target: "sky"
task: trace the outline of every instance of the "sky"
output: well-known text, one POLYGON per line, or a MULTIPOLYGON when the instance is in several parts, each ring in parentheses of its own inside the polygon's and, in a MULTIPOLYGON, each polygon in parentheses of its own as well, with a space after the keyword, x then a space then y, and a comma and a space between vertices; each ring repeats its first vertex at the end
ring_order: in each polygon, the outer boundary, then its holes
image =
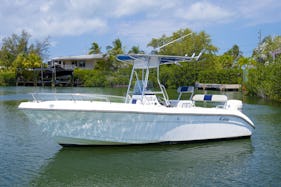
POLYGON ((213 45, 219 48, 218 54, 222 54, 236 44, 239 46, 244 56, 251 56, 253 50, 258 44, 260 31, 261 37, 281 35, 281 0, 35 0, 0 0, 0 47, 4 38, 10 36, 14 33, 19 35, 23 29, 32 35, 31 42, 42 41, 49 37, 50 46, 49 49, 49 58, 61 56, 82 55, 88 53, 92 42, 96 42, 102 47, 102 51, 106 52, 106 46, 111 45, 114 40, 118 38, 120 39, 127 52, 134 46, 138 46, 147 53, 153 50, 146 45, 154 38, 159 38, 164 34, 167 36, 171 36, 173 32, 188 28, 195 32, 205 31, 210 37, 213 45))

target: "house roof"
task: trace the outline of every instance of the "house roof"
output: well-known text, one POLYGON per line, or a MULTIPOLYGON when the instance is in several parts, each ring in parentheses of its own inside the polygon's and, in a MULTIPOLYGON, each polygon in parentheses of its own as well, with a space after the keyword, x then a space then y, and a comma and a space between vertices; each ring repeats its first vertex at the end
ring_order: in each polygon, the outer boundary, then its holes
POLYGON ((86 55, 70 56, 65 56, 55 57, 50 60, 82 60, 97 59, 102 59, 104 58, 104 54, 89 54, 91 55, 86 55))

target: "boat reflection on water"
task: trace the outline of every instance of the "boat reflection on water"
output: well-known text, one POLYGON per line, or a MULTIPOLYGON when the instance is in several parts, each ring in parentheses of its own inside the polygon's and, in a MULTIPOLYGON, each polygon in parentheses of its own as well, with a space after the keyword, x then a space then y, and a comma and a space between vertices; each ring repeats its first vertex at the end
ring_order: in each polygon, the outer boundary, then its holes
POLYGON ((48 164, 42 168, 38 177, 31 181, 31 186, 159 186, 177 184, 177 186, 203 185, 210 184, 240 184, 242 183, 247 184, 248 179, 247 175, 248 164, 254 150, 249 139, 240 139, 231 141, 207 142, 173 145, 172 146, 166 145, 119 146, 85 147, 64 147, 54 156, 48 164))

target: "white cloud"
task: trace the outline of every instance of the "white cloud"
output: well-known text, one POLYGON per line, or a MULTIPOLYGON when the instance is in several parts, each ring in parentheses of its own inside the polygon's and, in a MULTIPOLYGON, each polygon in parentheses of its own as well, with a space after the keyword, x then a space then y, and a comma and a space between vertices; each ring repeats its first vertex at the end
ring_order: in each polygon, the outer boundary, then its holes
POLYGON ((175 1, 167 0, 156 1, 150 0, 141 0, 143 1, 135 0, 122 0, 117 3, 114 1, 115 7, 114 5, 112 15, 115 16, 119 17, 133 15, 141 13, 145 14, 149 14, 153 12, 157 11, 157 12, 169 9, 175 5, 176 4, 175 1))
POLYGON ((268 1, 260 0, 248 0, 244 1, 240 1, 236 3, 237 8, 239 13, 239 19, 243 19, 246 23, 246 25, 256 25, 260 24, 269 23, 280 22, 281 20, 281 10, 280 12, 281 6, 281 1, 275 0, 266 0, 268 1))
POLYGON ((128 47, 135 46, 139 46, 141 49, 147 51, 145 52, 150 52, 151 48, 147 48, 147 44, 151 41, 152 38, 158 38, 162 36, 163 34, 167 36, 171 35, 174 32, 179 29, 188 27, 184 24, 186 23, 178 22, 174 21, 173 19, 171 20, 167 19, 163 20, 155 19, 146 19, 148 20, 143 20, 136 23, 127 22, 120 25, 116 28, 113 29, 117 32, 115 32, 122 41, 126 41, 128 43, 123 43, 128 47))
POLYGON ((48 1, 44 2, 40 5, 39 6, 40 11, 43 13, 48 13, 50 11, 51 7, 53 4, 53 2, 51 1, 48 1))
POLYGON ((91 31, 100 32, 106 29, 106 24, 103 20, 97 19, 81 19, 77 18, 69 19, 63 19, 61 20, 57 18, 56 19, 52 19, 48 20, 49 19, 44 19, 39 22, 36 24, 31 32, 32 35, 42 36, 46 36, 50 35, 55 36, 64 36, 66 35, 71 36, 80 35, 91 31), (41 31, 40 33, 36 33, 36 29, 41 31))
POLYGON ((207 21, 215 22, 219 22, 228 20, 235 15, 230 11, 225 8, 227 7, 222 7, 206 2, 197 2, 184 9, 182 8, 178 11, 177 16, 184 19, 194 22, 196 21, 200 21, 209 22, 207 21))
POLYGON ((264 0, 211 1, 205 0, 201 1, 169 0, 104 0, 39 0, 35 1, 31 0, 22 0, 10 1, 6 0, 1 2, 0 11, 0 21, 2 26, 0 29, 3 36, 18 32, 24 29, 31 33, 33 37, 60 36, 66 36, 81 35, 91 32, 101 34, 117 34, 140 37, 141 35, 149 38, 171 32, 179 29, 188 27, 192 29, 204 29, 211 24, 216 24, 236 22, 246 25, 247 23, 258 24, 269 22, 276 22, 281 21, 281 12, 280 14, 281 3, 277 0, 264 1, 264 0))
POLYGON ((60 1, 26 1, 22 0, 15 3, 11 1, 7 1, 1 5, 0 10, 0 22, 6 27, 1 27, 1 31, 7 35, 12 33, 19 32, 24 29, 31 33, 33 37, 38 38, 49 36, 81 35, 82 34, 93 31, 94 32, 98 32, 105 31, 107 27, 107 19, 100 16, 94 14, 94 10, 99 8, 97 7, 93 8, 90 6, 97 5, 88 1, 84 1, 89 3, 84 4, 79 1, 60 1))
MULTIPOLYGON (((133 0, 123 0, 125 1, 109 0, 105 1, 101 0, 62 0, 58 1, 52 0, 47 1, 43 0, 34 1, 28 0, 21 0, 14 3, 11 1, 6 1, 0 5, 0 22, 7 26, 5 28, 1 28, 1 32, 7 35, 13 33, 17 33, 24 29, 31 33, 33 37, 38 38, 49 36, 53 37, 60 36, 67 36, 80 35, 91 32, 101 33, 109 31, 115 25, 122 24, 128 20, 125 19, 131 19, 142 22, 142 18, 154 16, 158 18, 157 22, 161 21, 161 15, 164 15, 163 10, 168 10, 176 4, 168 0, 157 1, 145 0, 141 1, 133 0), (139 14, 139 17, 134 17, 139 14)), ((137 23, 131 23, 134 25, 137 23)))

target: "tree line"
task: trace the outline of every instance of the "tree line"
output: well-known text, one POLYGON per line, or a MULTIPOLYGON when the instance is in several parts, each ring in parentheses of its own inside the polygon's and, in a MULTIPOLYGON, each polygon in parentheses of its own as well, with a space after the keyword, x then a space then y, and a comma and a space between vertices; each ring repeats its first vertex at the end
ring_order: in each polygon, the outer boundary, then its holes
MULTIPOLYGON (((158 38, 152 38, 147 46, 158 50, 153 52, 158 54, 173 55, 188 55, 197 54, 204 50, 203 54, 199 61, 194 61, 177 66, 173 65, 161 66, 161 71, 160 78, 162 82, 168 88, 176 88, 182 85, 193 85, 197 82, 208 83, 242 84, 247 93, 253 95, 258 95, 262 97, 281 101, 281 36, 266 36, 255 48, 251 57, 244 57, 237 44, 221 55, 217 55, 218 48, 212 44, 211 37, 203 31, 196 33, 187 28, 178 30, 170 36, 163 35, 158 38), (177 42, 159 49, 160 46, 189 33, 193 33, 177 42)), ((19 35, 14 34, 3 39, 0 54, 0 85, 14 85, 15 73, 18 69, 28 69, 44 66, 43 59, 47 59, 49 44, 48 38, 40 42, 30 43, 31 35, 24 31, 19 35)), ((111 87, 121 85, 126 85, 130 76, 131 66, 117 61, 115 57, 117 54, 130 53, 136 54, 145 53, 137 46, 132 46, 130 50, 126 52, 121 40, 118 38, 112 42, 112 45, 106 46, 105 58, 97 63, 93 70, 74 69, 74 78, 80 81, 83 86, 111 87)), ((89 49, 89 54, 95 54, 102 53, 101 47, 98 43, 93 42, 89 49)))
POLYGON ((45 65, 42 60, 47 57, 49 46, 50 46, 48 38, 42 41, 35 41, 34 43, 30 43, 31 35, 27 32, 23 30, 19 35, 13 33, 11 36, 3 38, 1 47, 0 52, 0 86, 15 85, 16 80, 16 72, 19 70, 42 67, 40 65, 45 65))

